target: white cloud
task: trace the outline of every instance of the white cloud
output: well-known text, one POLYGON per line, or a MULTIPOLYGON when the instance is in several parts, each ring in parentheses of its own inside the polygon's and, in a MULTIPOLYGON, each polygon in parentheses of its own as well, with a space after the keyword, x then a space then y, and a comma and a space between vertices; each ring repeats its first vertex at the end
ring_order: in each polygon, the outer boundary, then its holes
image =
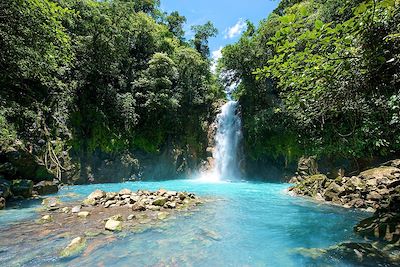
POLYGON ((223 49, 222 45, 218 50, 212 51, 212 56, 213 62, 211 68, 211 70, 214 74, 216 71, 217 64, 219 59, 222 58, 222 47, 223 49))
POLYGON ((246 22, 241 18, 240 18, 237 23, 233 26, 225 30, 225 39, 231 39, 238 36, 245 30, 246 26, 246 22))

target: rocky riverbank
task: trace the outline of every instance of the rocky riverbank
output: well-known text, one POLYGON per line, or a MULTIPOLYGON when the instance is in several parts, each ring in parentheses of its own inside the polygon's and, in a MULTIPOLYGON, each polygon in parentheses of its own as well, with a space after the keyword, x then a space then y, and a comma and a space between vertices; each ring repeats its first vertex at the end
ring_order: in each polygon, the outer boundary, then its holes
MULTIPOLYGON (((378 167, 367 170, 362 172, 356 176, 346 177, 342 171, 338 171, 337 178, 329 178, 324 174, 318 172, 317 165, 314 159, 310 158, 299 161, 298 171, 295 177, 292 178, 290 182, 296 184, 288 190, 292 195, 307 197, 326 203, 337 205, 347 208, 352 208, 363 209, 367 211, 374 212, 373 216, 362 221, 354 227, 354 231, 366 240, 372 242, 368 244, 351 244, 351 246, 357 246, 363 248, 360 250, 348 249, 349 244, 341 244, 337 248, 345 248, 346 253, 353 253, 355 258, 359 263, 370 262, 372 258, 381 258, 386 257, 387 261, 399 263, 400 259, 398 256, 400 249, 400 160, 393 160, 385 163, 378 167), (379 243, 372 244, 375 240, 379 243)), ((338 253, 343 249, 332 248, 325 251, 338 253)))
POLYGON ((18 242, 25 238, 33 239, 40 238, 56 237, 62 239, 67 238, 69 245, 59 252, 61 257, 67 257, 76 255, 82 252, 89 253, 97 247, 109 243, 116 239, 114 236, 124 235, 124 232, 140 233, 150 228, 162 229, 171 220, 177 218, 179 213, 183 215, 195 211, 197 206, 208 200, 202 199, 191 193, 172 191, 162 189, 154 191, 141 190, 134 192, 128 189, 124 189, 118 192, 106 192, 99 190, 93 192, 81 202, 72 202, 64 203, 57 197, 50 197, 43 200, 38 220, 21 222, 18 227, 9 226, 3 230, 12 245, 14 239, 18 242))

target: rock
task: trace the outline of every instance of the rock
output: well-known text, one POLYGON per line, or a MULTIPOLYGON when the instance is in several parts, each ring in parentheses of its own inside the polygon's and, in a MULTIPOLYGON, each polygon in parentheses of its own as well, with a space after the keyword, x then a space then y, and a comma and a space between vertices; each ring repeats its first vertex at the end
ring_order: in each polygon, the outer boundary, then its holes
POLYGON ((382 198, 382 196, 378 193, 375 191, 373 191, 369 193, 366 198, 368 200, 381 200, 382 198))
POLYGON ((104 197, 106 197, 106 192, 105 192, 101 190, 96 190, 90 194, 87 198, 87 199, 91 199, 98 200, 104 197))
POLYGON ((301 157, 298 162, 298 173, 299 171, 300 175, 304 175, 308 176, 318 174, 318 165, 316 159, 316 157, 301 157))
POLYGON ((1 177, 0 178, 0 197, 3 197, 5 199, 11 196, 11 183, 7 180, 6 180, 1 177))
POLYGON ((20 196, 26 198, 28 198, 32 196, 33 184, 32 180, 20 179, 22 180, 13 180, 11 184, 11 192, 12 192, 14 196, 20 196))
POLYGON ((108 219, 105 225, 105 229, 111 231, 121 231, 122 229, 122 222, 118 220, 115 220, 110 218, 109 221, 108 219))
POLYGON ((96 199, 94 198, 87 198, 83 200, 82 203, 83 205, 88 206, 96 206, 98 203, 96 199))
POLYGON ((147 210, 158 211, 162 208, 160 206, 150 205, 145 208, 149 209, 147 210))
POLYGON ((165 220, 169 215, 169 213, 167 212, 158 212, 157 217, 159 220, 165 220))
POLYGON ((56 208, 56 207, 58 208, 62 203, 58 197, 50 197, 48 198, 47 198, 42 201, 42 205, 43 205, 48 209, 56 208))
POLYGON ((172 209, 175 209, 176 207, 176 202, 170 201, 172 202, 167 202, 164 206, 164 207, 172 209))
POLYGON ((110 200, 114 199, 117 195, 117 193, 113 192, 107 192, 106 195, 105 200, 110 200))
POLYGON ((71 210, 72 213, 79 213, 81 209, 81 206, 74 206, 71 210))
POLYGON ((15 174, 19 177, 28 177, 35 182, 39 182, 45 180, 51 181, 55 179, 55 175, 48 171, 46 167, 42 164, 37 162, 35 156, 31 154, 28 150, 20 148, 17 149, 13 148, 6 152, 4 155, 5 160, 11 164, 15 170, 15 174))
POLYGON ((90 214, 90 212, 86 211, 82 211, 80 212, 76 215, 80 218, 87 218, 90 214))
POLYGON ((132 193, 132 191, 128 189, 123 189, 119 191, 119 195, 131 195, 132 193))
POLYGON ((145 205, 144 204, 140 202, 137 202, 133 204, 132 209, 134 211, 145 211, 146 209, 145 205))
POLYGON ((162 196, 167 193, 167 190, 163 189, 159 189, 156 193, 157 195, 162 196))
POLYGON ((118 215, 114 215, 108 219, 111 219, 117 221, 121 221, 122 223, 123 219, 123 216, 120 214, 116 214, 118 215))
POLYGON ((69 207, 65 207, 60 210, 64 213, 69 213, 71 211, 69 207))
POLYGON ((180 200, 184 200, 186 198, 186 194, 185 194, 181 192, 178 194, 178 196, 180 200))
POLYGON ((73 256, 81 252, 86 246, 86 241, 84 238, 80 237, 75 237, 66 248, 62 250, 63 251, 59 254, 63 257, 68 257, 73 256))
POLYGON ((116 201, 114 200, 108 200, 104 205, 105 208, 107 208, 111 206, 111 205, 116 203, 116 201))
POLYGON ((159 198, 152 202, 152 205, 159 206, 165 206, 163 205, 167 202, 167 198, 163 197, 159 198))
POLYGON ((47 223, 53 221, 53 217, 50 215, 45 215, 38 221, 41 223, 47 223))
POLYGON ((4 197, 0 197, 0 210, 5 208, 5 206, 6 202, 4 197))
POLYGON ((129 221, 134 219, 135 217, 135 215, 134 214, 130 214, 127 218, 128 221, 129 219, 129 221))
POLYGON ((55 183, 51 181, 41 181, 33 186, 33 190, 37 192, 39 195, 43 195, 54 194, 58 192, 58 185, 55 183))

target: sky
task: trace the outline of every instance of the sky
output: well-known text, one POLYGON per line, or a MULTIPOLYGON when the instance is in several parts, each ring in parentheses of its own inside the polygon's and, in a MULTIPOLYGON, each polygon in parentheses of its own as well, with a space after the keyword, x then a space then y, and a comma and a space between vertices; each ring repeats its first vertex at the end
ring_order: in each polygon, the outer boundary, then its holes
POLYGON ((259 21, 265 18, 277 7, 279 0, 161 0, 161 9, 166 12, 178 11, 179 13, 187 18, 187 22, 184 28, 186 33, 186 38, 190 39, 194 36, 190 30, 191 26, 203 24, 210 20, 219 31, 218 36, 209 40, 211 55, 214 59, 218 59, 221 55, 221 49, 226 45, 236 42, 239 38, 242 32, 246 29, 246 25, 245 21, 249 20, 258 26, 259 21))

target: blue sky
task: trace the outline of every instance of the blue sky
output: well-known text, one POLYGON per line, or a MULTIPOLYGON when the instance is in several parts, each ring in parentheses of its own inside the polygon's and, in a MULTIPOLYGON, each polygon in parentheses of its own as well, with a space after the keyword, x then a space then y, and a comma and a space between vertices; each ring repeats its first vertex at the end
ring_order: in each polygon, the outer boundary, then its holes
POLYGON ((249 20, 257 26, 259 21, 265 18, 277 7, 279 0, 161 0, 161 9, 169 13, 173 11, 177 11, 188 19, 185 26, 186 36, 189 40, 193 35, 189 28, 193 25, 205 24, 208 20, 213 22, 219 33, 217 37, 210 39, 210 49, 214 58, 220 57, 220 48, 228 44, 236 42, 242 32, 246 27, 245 20, 249 20))

